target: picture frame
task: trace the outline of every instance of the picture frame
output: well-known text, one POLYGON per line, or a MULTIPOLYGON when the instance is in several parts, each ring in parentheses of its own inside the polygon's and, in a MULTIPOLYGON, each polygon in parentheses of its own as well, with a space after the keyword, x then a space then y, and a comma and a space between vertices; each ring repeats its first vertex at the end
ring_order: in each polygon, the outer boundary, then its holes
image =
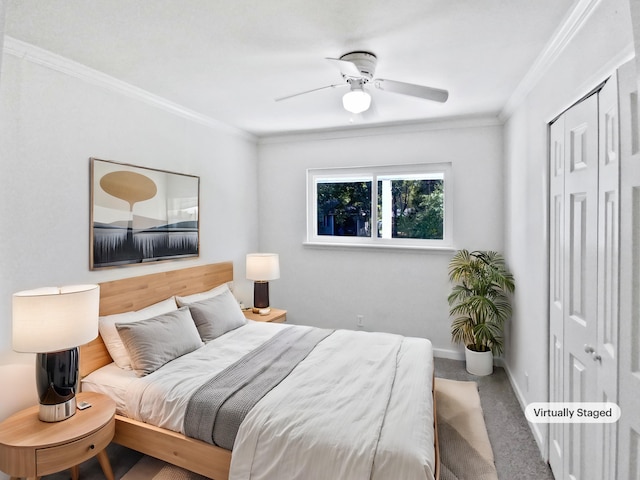
POLYGON ((199 257, 199 190, 200 178, 196 176, 94 158, 90 158, 91 203, 90 226, 90 270, 121 266, 146 264, 154 262, 195 257, 199 257))

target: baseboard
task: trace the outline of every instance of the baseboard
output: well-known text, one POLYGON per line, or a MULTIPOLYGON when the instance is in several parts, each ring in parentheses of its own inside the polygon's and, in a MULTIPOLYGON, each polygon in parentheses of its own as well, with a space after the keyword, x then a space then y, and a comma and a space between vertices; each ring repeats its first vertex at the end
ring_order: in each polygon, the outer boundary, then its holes
MULTIPOLYGON (((532 432, 537 445, 541 454, 542 459, 546 462, 548 462, 548 452, 546 435, 540 430, 540 425, 528 422, 530 429, 532 432)), ((524 414, 524 411, 528 403, 525 399, 508 366, 501 357, 499 362, 495 362, 504 368, 508 379, 524 414)))
POLYGON ((463 352, 456 350, 435 348, 433 350, 434 357, 441 358, 465 361, 465 356, 463 352))

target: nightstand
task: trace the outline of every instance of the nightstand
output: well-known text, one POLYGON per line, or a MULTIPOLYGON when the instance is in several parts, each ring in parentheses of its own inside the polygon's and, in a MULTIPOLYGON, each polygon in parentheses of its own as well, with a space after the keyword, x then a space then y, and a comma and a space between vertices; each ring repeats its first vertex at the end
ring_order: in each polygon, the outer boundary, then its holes
POLYGON ((66 420, 53 423, 42 422, 38 418, 38 404, 15 414, 0 423, 0 470, 10 475, 12 480, 19 478, 37 479, 42 476, 70 468, 72 479, 78 480, 79 464, 96 455, 107 480, 115 480, 105 449, 115 434, 115 402, 105 395, 89 392, 78 394, 77 400, 89 402, 92 406, 84 410, 77 410, 73 416, 66 420))
POLYGON ((243 312, 246 318, 251 320, 264 322, 285 323, 286 321, 286 312, 288 311, 274 308, 271 308, 270 314, 266 315, 262 315, 255 313, 253 313, 251 309, 244 310, 243 312))

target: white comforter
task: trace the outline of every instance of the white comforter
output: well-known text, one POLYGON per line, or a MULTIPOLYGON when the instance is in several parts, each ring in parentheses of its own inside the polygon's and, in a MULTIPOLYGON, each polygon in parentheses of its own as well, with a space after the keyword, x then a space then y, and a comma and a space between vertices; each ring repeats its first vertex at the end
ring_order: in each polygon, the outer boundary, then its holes
MULTIPOLYGON (((402 337, 396 335, 338 330, 319 344, 295 370, 251 410, 242 424, 233 449, 230 480, 253 479, 349 479, 401 479, 432 480, 435 461, 433 424, 432 383, 433 362, 431 345, 428 340, 402 337)), ((129 383, 125 399, 127 416, 183 433, 182 420, 190 396, 204 381, 259 345, 281 328, 310 328, 295 326, 251 322, 190 354, 175 360, 148 376, 129 383)))

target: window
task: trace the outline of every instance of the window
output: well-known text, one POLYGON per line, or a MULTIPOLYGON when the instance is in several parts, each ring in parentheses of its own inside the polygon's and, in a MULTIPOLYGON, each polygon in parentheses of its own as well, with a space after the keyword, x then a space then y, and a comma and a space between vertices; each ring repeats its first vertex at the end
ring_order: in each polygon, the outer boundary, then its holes
POLYGON ((451 235, 451 208, 450 204, 451 176, 451 164, 423 164, 414 165, 328 169, 308 169, 308 243, 421 247, 450 247, 452 242, 451 235))

